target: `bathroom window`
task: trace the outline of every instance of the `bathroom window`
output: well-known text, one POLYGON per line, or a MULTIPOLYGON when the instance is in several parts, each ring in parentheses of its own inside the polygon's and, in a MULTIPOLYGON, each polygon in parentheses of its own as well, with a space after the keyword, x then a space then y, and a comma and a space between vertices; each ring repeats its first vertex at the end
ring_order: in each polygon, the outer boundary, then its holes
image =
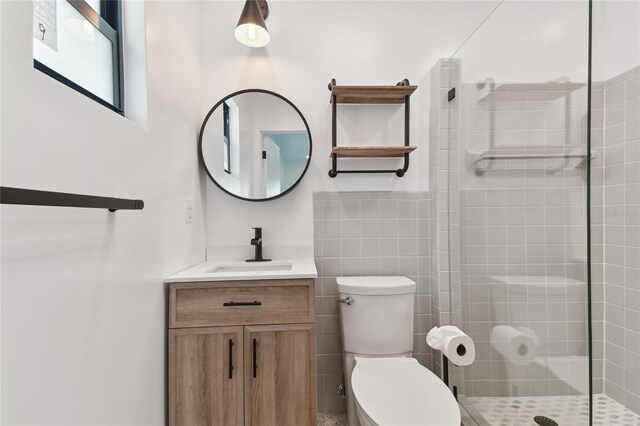
POLYGON ((123 115, 123 92, 121 34, 121 0, 33 0, 33 49, 34 67, 60 82, 123 115))

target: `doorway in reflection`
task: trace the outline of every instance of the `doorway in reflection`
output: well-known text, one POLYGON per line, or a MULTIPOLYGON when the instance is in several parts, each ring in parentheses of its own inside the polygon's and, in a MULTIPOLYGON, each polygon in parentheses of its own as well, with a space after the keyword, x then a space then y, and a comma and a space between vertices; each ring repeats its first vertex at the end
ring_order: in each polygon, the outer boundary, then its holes
POLYGON ((262 197, 270 198, 278 195, 285 189, 290 187, 294 184, 305 169, 309 155, 308 134, 304 131, 279 131, 275 132, 263 131, 263 153, 262 157, 263 183, 262 197))

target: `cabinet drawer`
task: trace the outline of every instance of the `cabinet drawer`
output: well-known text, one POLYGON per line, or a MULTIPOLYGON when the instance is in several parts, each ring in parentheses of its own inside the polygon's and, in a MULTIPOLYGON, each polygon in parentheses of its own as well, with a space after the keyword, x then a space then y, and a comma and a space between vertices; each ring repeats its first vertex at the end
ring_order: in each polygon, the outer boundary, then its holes
POLYGON ((169 324, 171 328, 250 324, 296 323, 314 322, 314 292, 312 278, 302 280, 273 280, 194 283, 175 283, 169 285, 169 324))

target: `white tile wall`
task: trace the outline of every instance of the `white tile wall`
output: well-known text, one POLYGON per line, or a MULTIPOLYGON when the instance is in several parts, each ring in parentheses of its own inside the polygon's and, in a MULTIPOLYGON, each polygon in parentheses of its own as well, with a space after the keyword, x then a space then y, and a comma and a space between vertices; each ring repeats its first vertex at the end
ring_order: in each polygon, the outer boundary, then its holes
POLYGON ((635 412, 640 414, 640 66, 604 82, 604 162, 602 168, 603 177, 601 223, 604 248, 604 322, 605 342, 604 352, 605 366, 605 393, 635 412))
MULTIPOLYGON (((431 283, 433 302, 433 314, 434 326, 438 326, 458 323, 451 308, 457 308, 459 316, 461 307, 460 303, 456 303, 460 298, 459 257, 459 218, 454 204, 459 202, 456 195, 457 181, 457 173, 450 173, 451 167, 456 167, 455 156, 456 136, 454 127, 457 117, 453 104, 448 101, 448 90, 457 83, 458 73, 460 64, 458 60, 440 59, 430 71, 430 124, 429 147, 430 156, 429 179, 433 198, 431 204, 430 226, 431 268, 431 283), (451 237, 448 231, 451 224, 451 237)), ((442 356, 436 350, 433 354, 433 371, 441 376, 442 370, 442 356)))
MULTIPOLYGON (((522 84, 504 86, 497 82, 480 87, 474 83, 457 85, 457 97, 449 106, 459 112, 458 120, 448 119, 448 152, 439 156, 439 168, 448 160, 447 174, 441 173, 438 182, 449 187, 447 212, 451 229, 450 249, 451 297, 461 296, 461 302, 453 302, 455 320, 457 306, 461 307, 461 327, 475 339, 477 351, 476 363, 462 371, 455 369, 462 392, 467 396, 546 395, 563 395, 583 392, 588 376, 587 362, 569 363, 568 357, 585 360, 588 352, 586 312, 586 173, 577 160, 524 160, 488 161, 478 164, 486 172, 477 174, 474 154, 487 151, 496 154, 517 154, 577 152, 586 152, 586 85, 522 84), (533 330, 539 338, 538 361, 524 367, 514 366, 493 348, 489 338, 491 329, 497 325, 525 326, 533 330), (530 290, 522 295, 522 299, 499 303, 493 290, 497 285, 494 276, 524 276, 552 284, 559 294, 537 296, 530 290), (547 359, 566 362, 574 367, 561 375, 542 365, 547 359), (574 283, 575 293, 565 291, 567 282, 574 283)), ((595 375, 601 377, 601 369, 595 375)))
MULTIPOLYGON (((584 282, 586 278, 585 172, 572 162, 529 161, 489 164, 492 170, 481 176, 475 174, 464 151, 481 151, 491 147, 498 153, 520 148, 524 152, 554 152, 552 147, 585 147, 585 88, 578 88, 568 97, 553 95, 551 86, 521 85, 517 90, 504 92, 483 105, 475 88, 457 87, 464 92, 454 102, 466 101, 459 123, 448 115, 444 87, 452 76, 441 77, 450 64, 438 63, 432 71, 431 125, 430 146, 434 199, 432 206, 434 324, 443 321, 442 309, 447 309, 449 284, 454 298, 459 280, 450 278, 448 269, 456 270, 456 250, 460 249, 463 327, 476 339, 479 360, 460 377, 467 395, 508 395, 513 385, 534 395, 571 393, 577 391, 549 372, 532 367, 515 377, 504 366, 491 348, 487 336, 500 311, 490 298, 489 277, 498 274, 560 276, 584 282), (449 232, 445 220, 451 225, 451 241, 438 237, 449 232), (450 247, 453 262, 443 260, 443 256, 450 247), (462 245, 457 245, 456 229, 458 222, 462 245)), ((607 393, 633 411, 640 411, 640 72, 638 67, 604 83, 593 83, 592 148, 596 156, 592 161, 592 296, 594 372, 594 390, 600 392, 604 386, 607 393)), ((524 300, 522 315, 542 338, 543 355, 586 355, 585 322, 586 301, 581 294, 577 299, 560 302, 524 300)), ((506 309, 513 314, 515 304, 511 303, 506 309)), ((584 372, 578 370, 574 376, 582 377, 584 372)))
POLYGON ((314 192, 314 250, 319 277, 316 282, 316 313, 318 369, 318 395, 319 411, 325 413, 344 412, 345 404, 336 391, 337 386, 343 383, 342 340, 338 304, 337 276, 393 275, 407 276, 417 283, 414 316, 414 357, 428 368, 432 368, 432 354, 425 342, 426 332, 432 327, 432 306, 430 282, 429 240, 430 194, 426 192, 314 192))

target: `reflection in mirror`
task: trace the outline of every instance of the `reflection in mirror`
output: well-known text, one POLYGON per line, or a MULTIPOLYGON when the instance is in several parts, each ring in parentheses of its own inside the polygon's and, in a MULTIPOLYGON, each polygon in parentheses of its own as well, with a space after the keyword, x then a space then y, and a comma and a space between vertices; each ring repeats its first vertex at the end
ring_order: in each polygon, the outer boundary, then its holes
POLYGON ((311 138, 307 123, 296 107, 283 97, 271 92, 256 89, 234 93, 216 104, 204 121, 200 136, 200 154, 208 174, 216 185, 228 193, 239 198, 258 201, 279 197, 294 187, 300 181, 308 166, 311 154, 311 138))

